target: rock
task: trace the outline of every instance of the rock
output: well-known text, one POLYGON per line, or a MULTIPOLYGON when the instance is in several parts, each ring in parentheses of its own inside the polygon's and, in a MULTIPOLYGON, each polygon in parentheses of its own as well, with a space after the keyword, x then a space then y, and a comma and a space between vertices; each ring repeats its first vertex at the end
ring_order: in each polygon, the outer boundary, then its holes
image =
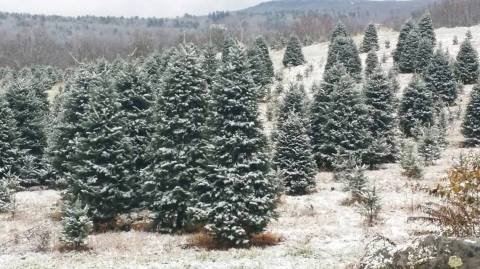
POLYGON ((412 268, 417 269, 449 269, 453 268, 472 269, 476 269, 480 268, 480 240, 472 240, 429 235, 430 236, 421 237, 406 245, 401 247, 396 247, 392 244, 388 244, 383 248, 380 247, 386 240, 375 239, 367 246, 367 250, 360 263, 360 268, 369 269, 408 269, 412 268), (454 267, 459 264, 464 264, 459 267, 454 267))

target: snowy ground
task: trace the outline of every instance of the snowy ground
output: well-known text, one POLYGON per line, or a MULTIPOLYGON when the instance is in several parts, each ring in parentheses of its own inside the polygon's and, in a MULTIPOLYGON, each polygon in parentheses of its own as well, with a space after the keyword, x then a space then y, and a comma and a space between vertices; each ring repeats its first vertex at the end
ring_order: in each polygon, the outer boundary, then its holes
MULTIPOLYGON (((458 148, 462 138, 459 127, 460 121, 456 121, 449 130, 450 145, 436 165, 426 169, 424 181, 410 181, 403 177, 397 164, 387 165, 380 170, 366 172, 369 179, 377 186, 383 201, 383 208, 379 223, 373 228, 366 227, 355 208, 340 205, 347 196, 342 190, 342 185, 332 180, 331 173, 319 173, 317 192, 301 197, 283 197, 279 208, 280 218, 272 223, 268 230, 283 237, 283 242, 277 246, 264 248, 236 249, 225 251, 209 251, 186 247, 190 235, 162 235, 150 233, 134 232, 109 233, 89 236, 89 244, 92 248, 90 252, 70 253, 61 253, 55 250, 58 244, 59 223, 51 219, 60 195, 53 190, 17 193, 18 209, 14 219, 6 215, 0 215, 0 269, 48 268, 200 268, 239 268, 353 268, 360 257, 367 242, 376 234, 381 234, 400 244, 417 235, 434 228, 424 224, 408 222, 408 218, 420 214, 417 206, 431 199, 425 191, 435 187, 441 180, 453 159, 469 150, 458 148)), ((298 73, 303 74, 309 63, 314 65, 314 72, 303 81, 308 89, 313 82, 321 80, 329 44, 323 43, 303 48, 308 64, 297 68, 285 69, 281 66, 282 51, 272 52, 277 72, 283 72, 285 85, 295 80, 298 73)), ((437 39, 455 56, 460 46, 451 44, 455 35, 462 40, 468 28, 437 29, 437 39)), ((380 58, 385 54, 388 58, 385 68, 390 68, 392 64, 391 53, 395 45, 398 33, 382 29, 379 34, 382 48, 378 54, 380 58), (391 41, 392 48, 386 50, 384 44, 385 39, 391 41)), ((480 26, 471 27, 474 45, 480 50, 480 26)), ((468 85, 460 97, 460 107, 465 108, 471 89, 468 85)), ((408 83, 412 75, 400 75, 399 80, 403 89, 408 83)), ((267 133, 273 124, 266 122, 267 133)), ((262 105, 262 111, 266 112, 266 105, 262 105)), ((360 42, 361 38, 357 36, 356 41, 360 42)))

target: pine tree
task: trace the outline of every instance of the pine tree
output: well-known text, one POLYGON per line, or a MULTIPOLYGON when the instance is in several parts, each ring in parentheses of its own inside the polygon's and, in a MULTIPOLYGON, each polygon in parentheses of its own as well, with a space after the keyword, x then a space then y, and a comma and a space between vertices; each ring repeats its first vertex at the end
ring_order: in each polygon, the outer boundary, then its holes
POLYGON ((403 25, 400 31, 400 32, 396 49, 394 52, 393 59, 394 57, 394 61, 398 66, 399 62, 403 59, 403 55, 407 43, 407 39, 411 31, 415 29, 415 24, 413 21, 409 21, 403 25))
POLYGON ((277 122, 277 128, 280 128, 284 121, 288 118, 292 111, 295 111, 302 118, 306 117, 306 95, 305 90, 303 85, 295 84, 291 83, 289 89, 285 94, 282 100, 279 105, 278 111, 277 122))
POLYGON ((466 33, 466 39, 468 40, 472 40, 473 38, 473 36, 471 30, 468 30, 466 33))
POLYGON ((207 179, 212 190, 199 197, 205 202, 206 228, 219 242, 229 246, 239 246, 248 244, 252 235, 263 231, 266 226, 275 215, 274 209, 276 204, 276 186, 269 175, 269 165, 266 140, 260 123, 258 119, 258 105, 255 93, 256 88, 251 77, 245 53, 237 45, 230 50, 229 60, 222 65, 213 92, 213 101, 214 117, 212 122, 213 144, 212 160, 215 164, 215 174, 207 179))
POLYGON ((261 53, 263 63, 264 71, 264 75, 266 78, 270 78, 270 81, 274 76, 274 68, 272 60, 270 56, 269 50, 267 45, 265 41, 262 37, 260 37, 255 40, 255 46, 261 53))
POLYGON ((413 28, 408 34, 404 43, 402 46, 402 51, 398 58, 397 64, 400 72, 405 73, 411 73, 415 71, 417 66, 417 62, 416 57, 418 56, 418 52, 420 37, 418 33, 418 29, 413 28))
MULTIPOLYGON (((196 196, 194 192, 194 187, 197 181, 202 181, 207 173, 207 139, 208 95, 204 75, 196 48, 191 45, 178 48, 173 57, 173 61, 168 66, 161 93, 156 104, 155 119, 155 130, 149 152, 150 158, 152 162, 145 171, 142 194, 146 196, 147 205, 158 215, 157 230, 164 232, 171 232, 180 230, 191 224, 191 217, 188 213, 189 208, 195 205, 196 196)), ((229 49, 229 54, 234 50, 235 46, 229 49)))
POLYGON ((204 51, 203 54, 203 58, 202 67, 205 73, 207 83, 208 83, 209 87, 211 87, 215 78, 219 66, 219 62, 217 59, 217 54, 213 46, 209 45, 204 51))
POLYGON ((373 50, 372 50, 368 52, 368 53, 365 64, 365 73, 367 77, 371 75, 376 69, 380 67, 380 65, 376 52, 373 50))
POLYGON ((288 43, 284 56, 283 61, 283 65, 286 67, 297 66, 302 65, 306 62, 302 51, 302 46, 297 36, 292 36, 289 42, 288 43))
POLYGON ((400 128, 405 135, 410 137, 414 136, 414 128, 419 124, 423 126, 433 125, 433 102, 431 94, 426 87, 425 83, 418 77, 414 77, 408 86, 405 90, 404 95, 401 101, 399 111, 400 128))
POLYGON ((430 63, 432 59, 434 51, 433 45, 431 44, 431 40, 425 38, 421 38, 418 44, 418 47, 415 65, 415 69, 416 73, 423 74, 430 63))
POLYGON ((14 174, 9 171, 3 173, 3 175, 0 179, 0 213, 10 213, 14 214, 16 205, 15 193, 21 189, 20 184, 20 179, 14 174))
POLYGON ((45 102, 39 94, 32 79, 27 76, 27 78, 17 78, 8 88, 5 96, 11 110, 15 119, 17 129, 19 133, 18 141, 22 155, 21 163, 24 169, 20 172, 20 176, 24 185, 30 185, 44 184, 44 167, 44 153, 47 141, 44 126, 46 118, 45 102))
POLYGON ((67 248, 72 249, 79 249, 85 246, 85 242, 88 237, 88 235, 92 232, 93 224, 88 215, 88 211, 89 211, 87 206, 83 206, 81 201, 77 200, 76 202, 70 203, 65 207, 64 212, 64 216, 62 220, 62 224, 63 228, 61 236, 61 241, 67 248))
POLYGON ((228 59, 230 53, 230 49, 235 46, 237 45, 237 41, 232 37, 229 36, 225 38, 222 51, 222 62, 226 62, 228 59))
POLYGON ((18 175, 21 169, 21 168, 18 162, 20 155, 18 140, 19 134, 13 113, 8 104, 6 100, 4 94, 0 98, 0 179, 6 176, 10 172, 18 175))
POLYGON ((346 30, 346 28, 344 24, 340 22, 336 25, 336 26, 332 33, 330 43, 331 41, 331 45, 335 40, 336 38, 341 37, 348 37, 349 35, 346 30))
POLYGON ((367 106, 371 121, 370 131, 374 140, 388 145, 389 146, 382 151, 372 152, 371 163, 378 164, 395 160, 395 157, 398 152, 396 141, 396 125, 395 110, 396 100, 394 91, 387 75, 380 69, 376 69, 367 79, 364 85, 363 93, 365 97, 365 102, 367 106))
POLYGON ((473 84, 477 83, 480 73, 480 65, 478 59, 478 54, 472 45, 471 41, 467 38, 462 44, 459 52, 456 59, 455 68, 455 73, 457 80, 465 84, 473 84))
POLYGON ((367 53, 373 50, 375 50, 373 51, 379 50, 378 37, 377 31, 375 26, 374 24, 370 24, 367 28, 364 37, 362 47, 362 52, 367 53))
POLYGON ((412 141, 404 141, 401 146, 400 157, 400 165, 404 171, 401 173, 409 178, 418 179, 422 178, 423 174, 423 168, 420 160, 418 156, 417 147, 416 143, 412 141))
POLYGON ((359 55, 358 50, 352 38, 348 37, 337 37, 332 44, 330 44, 327 60, 325 67, 325 71, 327 71, 337 64, 342 64, 346 69, 349 75, 357 80, 361 79, 362 68, 362 64, 359 55))
POLYGON ((275 151, 273 163, 280 173, 286 193, 292 195, 302 195, 311 191, 315 186, 315 164, 309 137, 307 131, 306 124, 302 117, 293 110, 289 114, 279 129, 275 145, 275 151))
POLYGON ((456 100, 458 95, 457 88, 457 84, 455 80, 454 73, 451 66, 450 66, 447 54, 441 51, 442 50, 437 50, 432 59, 430 63, 426 69, 424 75, 424 79, 428 90, 432 92, 434 100, 438 102, 443 102, 449 105, 453 105, 456 100))
POLYGON ((131 176, 132 166, 133 146, 123 127, 125 118, 122 112, 119 95, 111 84, 109 75, 107 71, 100 75, 100 82, 89 90, 88 102, 84 106, 85 112, 79 120, 81 128, 75 135, 66 161, 66 186, 65 199, 71 203, 78 199, 84 202, 88 209, 88 215, 96 225, 110 222, 118 213, 123 213, 130 208, 130 204, 134 193, 133 189, 135 176, 131 176))
POLYGON ((418 26, 420 37, 429 40, 432 47, 435 45, 436 41, 435 35, 434 28, 430 12, 426 12, 423 16, 418 23, 418 26))
POLYGON ((478 85, 473 88, 471 95, 471 100, 467 107, 466 113, 463 124, 462 132, 465 137, 465 144, 468 146, 476 146, 480 145, 480 86, 478 85))
POLYGON ((368 111, 359 92, 356 88, 356 83, 347 73, 345 68, 340 65, 336 65, 325 73, 323 82, 320 88, 316 90, 311 112, 311 136, 317 163, 319 167, 332 168, 332 164, 336 155, 339 150, 343 150, 359 158, 364 162, 364 156, 371 145, 371 135, 369 131, 368 111))
POLYGON ((423 162, 427 167, 433 165, 436 160, 440 159, 441 155, 441 147, 439 133, 438 129, 434 126, 431 127, 426 127, 422 129, 422 134, 419 139, 418 152, 419 156, 422 158, 423 162))

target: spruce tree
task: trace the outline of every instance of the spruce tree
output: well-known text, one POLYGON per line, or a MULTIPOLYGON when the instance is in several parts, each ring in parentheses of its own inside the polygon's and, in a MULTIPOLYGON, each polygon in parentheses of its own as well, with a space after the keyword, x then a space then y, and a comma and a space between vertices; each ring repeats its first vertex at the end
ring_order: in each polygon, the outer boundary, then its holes
POLYGON ((376 69, 380 67, 380 64, 376 53, 375 50, 371 50, 370 52, 369 50, 365 63, 365 74, 367 77, 371 75, 376 69))
POLYGON ((440 50, 437 50, 432 59, 430 63, 426 69, 424 73, 424 79, 427 87, 433 94, 434 101, 443 102, 449 105, 453 105, 458 97, 457 85, 452 67, 451 67, 448 59, 448 55, 440 50))
POLYGON ((93 223, 88 216, 88 206, 83 206, 81 201, 78 200, 72 203, 68 203, 64 210, 64 215, 62 221, 62 225, 63 229, 61 235, 61 241, 67 248, 72 249, 80 249, 86 245, 86 240, 88 236, 92 231, 93 227, 93 223))
POLYGON ((367 53, 373 50, 375 51, 379 50, 378 37, 377 31, 375 25, 373 24, 368 25, 368 26, 364 35, 362 47, 362 52, 367 53))
POLYGON ((418 33, 418 29, 414 28, 408 34, 402 48, 402 52, 399 57, 397 62, 398 66, 400 72, 405 73, 410 73, 415 72, 417 65, 417 60, 420 37, 418 33))
POLYGON ((374 140, 388 145, 389 146, 382 151, 372 152, 372 157, 371 164, 377 164, 394 161, 395 157, 398 152, 398 147, 396 143, 396 123, 395 112, 396 100, 394 91, 387 75, 378 67, 367 79, 364 85, 363 92, 371 121, 370 131, 374 140))
MULTIPOLYGON (((157 229, 162 232, 171 232, 181 230, 191 224, 191 217, 188 212, 190 207, 195 206, 196 200, 194 189, 196 182, 203 180, 207 172, 207 140, 208 94, 205 81, 205 75, 203 71, 197 50, 193 45, 187 45, 178 48, 173 57, 173 61, 168 66, 160 95, 157 101, 155 112, 155 130, 153 136, 153 141, 149 149, 151 164, 145 169, 142 194, 146 197, 147 204, 157 215, 157 229)), ((229 53, 233 51, 235 47, 230 48, 229 53)))
POLYGON ((430 12, 426 12, 423 16, 418 23, 418 26, 420 37, 429 40, 432 47, 435 45, 436 41, 435 35, 434 28, 430 12))
POLYGON ((297 36, 292 36, 289 41, 287 45, 283 60, 283 64, 285 67, 289 67, 302 65, 306 62, 302 51, 302 46, 297 36))
POLYGON ((426 127, 422 129, 422 134, 419 139, 418 152, 419 156, 422 158, 423 162, 427 167, 433 165, 436 160, 440 159, 441 155, 441 147, 439 134, 438 129, 434 126, 431 127, 426 127))
POLYGON ((356 88, 356 83, 347 73, 345 68, 340 65, 336 65, 325 73, 323 82, 320 90, 317 90, 312 104, 311 119, 311 123, 312 127, 311 131, 312 141, 317 162, 320 167, 331 168, 336 155, 339 150, 344 151, 357 157, 363 161, 369 161, 364 159, 372 143, 372 138, 369 130, 368 109, 364 103, 361 94, 356 88))
POLYGON ((456 59, 455 68, 455 73, 457 80, 464 84, 473 84, 477 83, 480 73, 480 66, 478 58, 478 54, 474 47, 469 39, 466 39, 462 44, 459 52, 456 59))
POLYGON ((400 104, 399 113, 400 128, 405 135, 409 137, 415 136, 414 128, 418 126, 418 125, 423 126, 433 125, 433 101, 431 92, 427 88, 424 82, 418 77, 414 77, 405 90, 400 104))
POLYGON ((345 25, 341 22, 339 22, 336 26, 332 33, 330 43, 332 44, 336 38, 341 37, 348 37, 349 35, 346 30, 346 29, 345 25))
POLYGON ((406 140, 401 144, 400 159, 400 165, 403 169, 402 174, 403 175, 413 179, 421 179, 423 175, 423 166, 421 165, 421 161, 419 157, 416 143, 410 140, 406 140))
POLYGON ((233 37, 227 36, 224 41, 222 52, 222 62, 226 62, 229 56, 231 48, 237 45, 237 42, 233 37))
POLYGON ((275 145, 275 152, 273 162, 276 168, 280 173, 286 193, 292 195, 302 195, 311 191, 315 186, 315 163, 309 137, 307 133, 306 124, 302 117, 293 110, 289 114, 279 129, 275 145))
POLYGON ((332 44, 330 44, 327 60, 325 67, 325 71, 327 71, 337 64, 342 64, 346 69, 349 75, 357 80, 361 79, 362 68, 362 64, 359 55, 358 50, 352 38, 348 37, 337 37, 332 44))
POLYGON ((264 75, 266 78, 270 78, 270 81, 274 76, 274 68, 272 60, 270 56, 269 50, 267 45, 265 41, 262 37, 258 37, 255 41, 255 46, 261 53, 263 64, 264 71, 264 75))
POLYGON ((415 68, 416 73, 423 74, 430 63, 432 59, 434 51, 433 44, 432 46, 431 40, 425 38, 421 38, 418 44, 417 55, 416 57, 415 68))
POLYGON ((403 25, 400 31, 400 32, 397 45, 393 55, 394 62, 398 65, 402 58, 403 58, 403 54, 407 43, 407 39, 411 31, 415 29, 415 24, 414 22, 410 20, 403 25))
POLYGON ((282 100, 279 105, 278 111, 277 122, 278 129, 282 124, 288 117, 293 110, 302 118, 306 117, 306 95, 305 90, 303 85, 295 84, 291 83, 289 89, 285 94, 282 100))
POLYGON ((133 144, 124 131, 125 117, 122 112, 119 95, 111 84, 109 75, 107 71, 100 75, 100 82, 89 90, 89 101, 85 104, 84 113, 79 120, 81 128, 74 136, 66 164, 66 186, 65 199, 71 203, 78 199, 84 202, 88 209, 88 215, 96 225, 108 223, 118 214, 126 212, 129 208, 134 192, 133 188, 135 176, 130 175, 132 168, 133 144))
POLYGON ((0 180, 6 176, 10 172, 18 175, 21 169, 20 164, 18 162, 20 155, 18 140, 19 134, 13 113, 8 104, 3 94, 0 97, 0 180))
POLYGON ((205 73, 207 83, 208 83, 209 87, 211 87, 215 78, 219 66, 219 62, 217 59, 217 54, 213 46, 209 45, 206 48, 203 53, 203 58, 202 67, 205 73))
POLYGON ((274 209, 276 204, 277 188, 269 174, 269 165, 266 138, 263 134, 262 127, 258 119, 258 105, 256 97, 256 87, 251 76, 245 53, 237 45, 230 50, 229 60, 222 65, 213 92, 213 102, 214 116, 212 121, 213 149, 211 158, 215 165, 215 173, 208 180, 211 190, 200 196, 204 207, 206 217, 206 228, 214 237, 218 241, 228 246, 240 246, 248 244, 252 235, 263 231, 266 226, 275 215, 274 209))
POLYGON ((468 146, 476 146, 480 145, 480 86, 476 85, 473 89, 470 102, 467 107, 462 129, 462 132, 465 137, 465 144, 468 146))

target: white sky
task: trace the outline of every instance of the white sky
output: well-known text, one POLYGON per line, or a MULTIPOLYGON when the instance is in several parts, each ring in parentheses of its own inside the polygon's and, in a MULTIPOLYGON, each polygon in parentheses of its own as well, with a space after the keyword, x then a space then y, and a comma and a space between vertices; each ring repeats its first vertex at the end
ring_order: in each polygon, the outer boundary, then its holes
POLYGON ((212 11, 221 10, 235 10, 245 8, 262 2, 265 0, 0 0, 0 11, 16 12, 20 12, 36 14, 52 14, 70 16, 86 15, 115 16, 130 16, 153 17, 168 17, 181 16, 187 13, 194 15, 204 15, 212 11))

